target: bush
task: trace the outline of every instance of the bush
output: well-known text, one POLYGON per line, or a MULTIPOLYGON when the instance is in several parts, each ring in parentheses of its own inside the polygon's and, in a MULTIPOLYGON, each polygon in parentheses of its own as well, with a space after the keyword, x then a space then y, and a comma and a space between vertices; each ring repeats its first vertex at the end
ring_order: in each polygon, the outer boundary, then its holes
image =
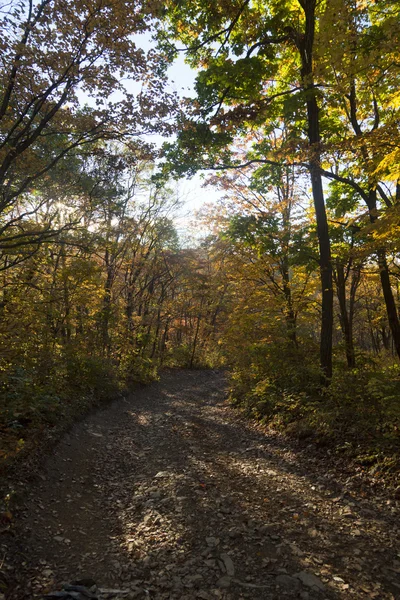
POLYGON ((299 399, 303 399, 305 393, 315 393, 318 388, 320 375, 319 370, 316 366, 316 355, 313 347, 296 348, 287 344, 253 344, 245 355, 241 357, 236 357, 231 379, 232 383, 231 397, 234 402, 245 407, 256 416, 271 418, 275 413, 280 412, 282 406, 288 407, 296 405, 299 399))
POLYGON ((77 392, 86 396, 96 397, 100 401, 108 399, 115 394, 119 387, 116 368, 109 359, 99 356, 92 356, 77 352, 77 353, 69 352, 66 358, 65 365, 65 382, 64 389, 77 392))
POLYGON ((321 445, 330 445, 355 457, 369 456, 370 462, 400 455, 400 365, 381 366, 367 354, 358 356, 360 366, 353 370, 347 370, 340 361, 336 361, 333 379, 329 388, 320 388, 317 348, 302 346, 298 349, 282 344, 272 344, 267 346, 258 344, 251 347, 248 353, 235 362, 232 368, 230 397, 232 402, 244 410, 250 416, 271 425, 299 438, 312 438, 321 445))
MULTIPOLYGON (((209 345, 197 346, 193 362, 192 367, 196 369, 208 368, 213 369, 221 368, 225 364, 225 360, 220 348, 217 344, 213 344, 209 345)), ((192 357, 193 348, 191 344, 186 343, 175 347, 170 350, 165 361, 165 364, 170 367, 175 367, 188 368, 190 365, 192 357)))
POLYGON ((120 380, 124 382, 128 387, 134 383, 141 383, 146 384, 158 378, 158 364, 150 358, 143 357, 139 355, 132 355, 130 356, 126 356, 120 363, 118 371, 120 380))

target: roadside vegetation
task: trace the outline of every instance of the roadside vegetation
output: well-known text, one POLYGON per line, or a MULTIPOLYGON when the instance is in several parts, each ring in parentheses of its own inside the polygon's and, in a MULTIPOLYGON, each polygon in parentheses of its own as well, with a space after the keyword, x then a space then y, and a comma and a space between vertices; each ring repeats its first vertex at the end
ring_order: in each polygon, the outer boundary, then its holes
POLYGON ((10 1, 1 11, 0 153, 0 464, 30 452, 46 433, 59 431, 93 406, 127 392, 136 382, 149 383, 164 367, 227 368, 232 402, 253 418, 322 448, 356 460, 373 473, 395 473, 399 466, 400 438, 400 267, 399 6, 394 2, 319 2, 314 0, 216 3, 141 2, 133 12, 131 1, 10 1), (209 183, 222 193, 217 205, 205 205, 197 219, 208 233, 195 244, 180 240, 174 220, 177 208, 176 180, 206 170, 209 183), (168 81, 168 66, 181 51, 197 73, 195 98, 179 99, 168 81), (151 143, 151 135, 162 135, 167 140, 161 150, 151 143), (154 41, 147 53, 140 47, 143 36, 154 41))

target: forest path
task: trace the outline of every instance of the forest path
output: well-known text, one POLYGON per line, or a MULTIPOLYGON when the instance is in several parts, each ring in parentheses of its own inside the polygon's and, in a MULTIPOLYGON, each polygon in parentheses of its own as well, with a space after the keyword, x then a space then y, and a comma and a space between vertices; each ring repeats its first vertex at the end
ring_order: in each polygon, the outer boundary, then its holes
MULTIPOLYGON (((60 582, 90 576, 101 587, 122 589, 117 598, 187 599, 326 599, 400 598, 399 522, 395 502, 375 498, 338 480, 336 474, 324 472, 325 462, 292 449, 279 436, 267 435, 227 407, 224 375, 210 371, 169 371, 159 381, 88 417, 61 440, 52 457, 47 458, 42 475, 30 488, 19 515, 12 544, 13 551, 5 549, 5 560, 17 579, 10 599, 40 598, 42 592, 57 589, 60 582)), ((0 546, 6 547, 3 535, 0 546)))

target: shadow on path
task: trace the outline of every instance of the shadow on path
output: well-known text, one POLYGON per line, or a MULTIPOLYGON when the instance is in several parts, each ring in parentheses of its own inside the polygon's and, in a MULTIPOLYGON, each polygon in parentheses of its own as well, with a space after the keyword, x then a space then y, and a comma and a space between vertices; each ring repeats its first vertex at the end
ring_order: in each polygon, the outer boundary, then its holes
POLYGON ((21 523, 9 553, 15 584, 9 600, 35 598, 56 585, 86 575, 102 585, 124 590, 128 598, 228 600, 298 598, 304 600, 357 598, 400 599, 398 525, 391 507, 379 510, 370 500, 340 493, 341 481, 332 481, 317 469, 320 465, 294 453, 281 439, 263 434, 225 405, 224 375, 210 371, 170 371, 156 383, 88 418, 63 439, 45 467, 43 479, 33 486, 21 515, 21 523))

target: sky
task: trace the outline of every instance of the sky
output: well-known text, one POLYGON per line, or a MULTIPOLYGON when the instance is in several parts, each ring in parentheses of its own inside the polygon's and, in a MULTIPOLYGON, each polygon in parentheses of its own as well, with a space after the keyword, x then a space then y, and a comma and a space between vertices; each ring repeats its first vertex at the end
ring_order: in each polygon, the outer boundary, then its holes
MULTIPOLYGON (((223 195, 215 187, 211 186, 203 187, 204 178, 208 173, 199 173, 191 179, 183 179, 177 183, 177 194, 182 203, 182 207, 175 219, 176 224, 178 229, 186 230, 187 226, 194 217, 196 212, 206 203, 211 203, 216 201, 223 195)), ((181 97, 187 97, 194 96, 194 87, 196 71, 190 68, 184 61, 184 54, 182 51, 168 70, 170 82, 171 90, 175 92, 181 97)), ((154 46, 154 41, 153 43, 147 34, 138 36, 138 44, 146 51, 154 46)), ((160 145, 165 140, 160 136, 151 136, 148 140, 160 145)))
MULTIPOLYGON (((197 211, 206 203, 213 203, 223 196, 214 186, 204 186, 204 179, 207 173, 202 172, 189 179, 184 178, 176 183, 176 195, 181 205, 174 218, 177 229, 183 236, 187 235, 191 224, 195 218, 197 211)), ((190 68, 184 61, 184 55, 182 51, 168 70, 171 91, 176 92, 180 98, 195 96, 194 87, 196 75, 196 71, 190 68)), ((146 52, 154 48, 154 43, 149 32, 135 36, 134 40, 137 46, 141 48, 146 52)), ((171 142, 171 138, 164 138, 159 135, 144 135, 143 139, 160 147, 164 141, 171 142)), ((141 83, 131 80, 125 80, 124 85, 129 92, 136 95, 140 92, 141 83)), ((83 92, 79 92, 80 102, 90 104, 94 101, 83 92)), ((116 92, 112 97, 113 101, 117 101, 120 92, 116 92)))

